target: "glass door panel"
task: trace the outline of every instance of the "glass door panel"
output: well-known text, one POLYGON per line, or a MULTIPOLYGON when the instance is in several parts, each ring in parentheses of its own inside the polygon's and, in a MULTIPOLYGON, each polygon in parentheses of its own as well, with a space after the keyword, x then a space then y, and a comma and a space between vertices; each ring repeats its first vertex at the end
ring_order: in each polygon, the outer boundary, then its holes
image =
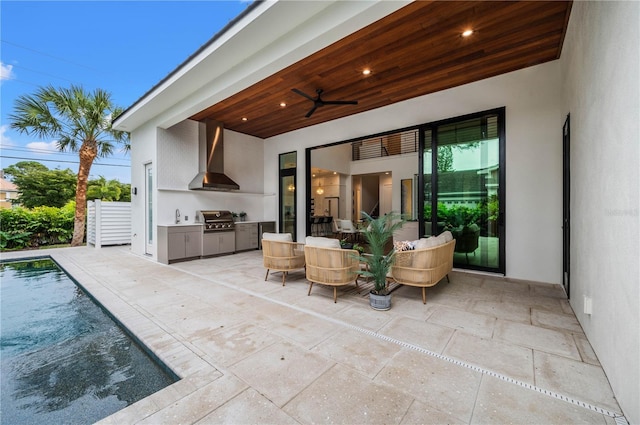
POLYGON ((437 201, 437 213, 438 233, 445 230, 450 230, 456 240, 456 247, 454 257, 454 266, 488 269, 497 269, 499 265, 499 236, 497 230, 500 163, 500 149, 497 114, 438 126, 437 131, 437 189, 434 195, 437 201))
POLYGON ((281 233, 291 233, 295 241, 295 176, 283 176, 281 179, 281 193, 283 193, 282 201, 281 218, 281 233))
POLYGON ((425 147, 423 152, 424 196, 423 212, 424 214, 424 233, 423 237, 428 237, 433 235, 433 204, 434 198, 432 194, 432 170, 432 143, 431 130, 425 130, 425 147))
POLYGON ((279 224, 280 233, 290 233, 294 241, 296 241, 296 189, 297 155, 296 151, 291 153, 280 154, 279 168, 280 184, 279 190, 280 196, 279 209, 280 211, 279 224))

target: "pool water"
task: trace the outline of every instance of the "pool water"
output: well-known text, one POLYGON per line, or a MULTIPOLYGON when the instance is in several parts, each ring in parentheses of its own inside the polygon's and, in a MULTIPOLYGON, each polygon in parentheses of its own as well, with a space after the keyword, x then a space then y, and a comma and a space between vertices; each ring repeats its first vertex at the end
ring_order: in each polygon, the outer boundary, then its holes
POLYGON ((175 382, 176 377, 154 361, 50 258, 0 264, 0 420, 2 424, 52 423, 79 424, 93 423, 175 382))

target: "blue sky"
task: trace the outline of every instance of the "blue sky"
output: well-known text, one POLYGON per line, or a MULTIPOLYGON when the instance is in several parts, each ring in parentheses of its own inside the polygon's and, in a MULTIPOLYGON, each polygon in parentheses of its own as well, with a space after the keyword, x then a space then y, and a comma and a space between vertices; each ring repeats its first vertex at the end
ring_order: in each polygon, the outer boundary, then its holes
MULTIPOLYGON (((247 1, 44 1, 2 1, 0 2, 1 30, 0 56, 2 71, 0 84, 1 106, 0 139, 0 168, 25 160, 39 160, 49 168, 68 168, 77 173, 77 154, 56 152, 53 140, 42 140, 10 130, 8 116, 13 112, 14 102, 17 97, 35 92, 41 86, 67 87, 72 84, 81 85, 88 90, 100 88, 110 92, 115 105, 127 108, 172 71, 250 5, 247 1)), ((130 162, 127 155, 119 154, 113 157, 96 160, 91 171, 91 178, 103 177, 130 183, 130 162)))

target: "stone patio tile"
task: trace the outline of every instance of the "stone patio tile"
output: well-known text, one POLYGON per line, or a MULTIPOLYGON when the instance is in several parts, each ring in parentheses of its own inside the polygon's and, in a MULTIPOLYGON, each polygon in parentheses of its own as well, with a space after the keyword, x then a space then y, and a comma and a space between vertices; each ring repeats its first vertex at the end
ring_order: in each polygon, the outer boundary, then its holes
MULTIPOLYGON (((435 304, 464 310, 469 309, 473 302, 461 292, 457 292, 441 290, 434 290, 437 286, 433 288, 427 288, 426 293, 426 300, 427 304, 435 304)), ((421 291, 418 296, 421 302, 421 291)))
POLYGON ((454 282, 468 284, 479 286, 481 286, 483 282, 487 276, 482 274, 459 272, 461 271, 453 271, 449 273, 450 282, 454 282))
POLYGON ((529 295, 530 288, 528 282, 517 281, 509 280, 502 278, 496 278, 488 277, 483 281, 482 286, 483 288, 497 290, 503 292, 507 292, 516 294, 529 295))
POLYGON ((541 295, 534 295, 524 296, 520 294, 505 292, 502 297, 502 302, 509 304, 516 304, 530 308, 535 308, 553 311, 560 313, 564 313, 563 304, 566 301, 558 298, 548 297, 541 295))
POLYGON ((564 314, 543 310, 535 309, 531 309, 531 325, 564 331, 569 331, 575 333, 583 334, 583 330, 581 326, 574 315, 564 314))
POLYGON ((445 355, 524 382, 534 384, 534 378, 533 353, 531 349, 491 339, 483 338, 463 332, 456 331, 443 353, 445 355))
POLYGON ((206 416, 199 421, 193 423, 202 425, 209 424, 284 424, 300 425, 296 421, 255 390, 250 388, 206 416))
POLYGON ((438 424, 461 425, 467 424, 467 422, 453 417, 452 416, 437 409, 437 406, 434 407, 416 400, 414 400, 407 413, 402 420, 401 425, 426 424, 438 424))
POLYGON ((450 328, 420 320, 404 317, 399 317, 394 319, 381 329, 379 333, 417 346, 437 353, 442 353, 447 343, 453 334, 454 330, 450 328))
POLYGON ((503 302, 486 300, 482 300, 474 302, 470 310, 473 312, 483 314, 500 319, 523 323, 530 324, 530 309, 528 305, 516 304, 504 301, 503 302))
POLYGON ((243 322, 242 318, 235 315, 229 314, 224 311, 213 309, 209 306, 203 308, 185 309, 171 320, 166 321, 167 328, 171 329, 173 333, 179 334, 181 338, 191 341, 195 339, 203 338, 210 334, 243 322))
POLYGON ((263 350, 253 354, 232 366, 230 370, 237 376, 277 405, 281 407, 331 367, 335 364, 327 358, 311 352, 289 342, 280 342, 269 346, 263 350))
POLYGON ((332 335, 343 329, 335 324, 320 318, 291 309, 290 311, 284 314, 269 317, 269 320, 256 324, 259 326, 290 341, 292 341, 307 349, 312 348, 332 335))
POLYGON ((293 305, 294 305, 300 308, 316 312, 324 315, 331 316, 336 314, 352 305, 352 303, 345 294, 347 290, 351 290, 353 288, 342 287, 338 287, 338 294, 336 304, 333 300, 333 288, 320 285, 314 285, 310 295, 296 299, 293 305))
POLYGON ((481 383, 470 424, 520 424, 524 425, 557 424, 600 424, 605 425, 607 421, 604 415, 587 409, 523 387, 518 386, 484 374, 481 383))
POLYGON ((225 375, 205 386, 177 400, 173 403, 165 408, 139 422, 142 425, 193 423, 205 417, 217 408, 235 397, 247 388, 247 385, 238 379, 232 376, 225 375))
POLYGON ((541 351, 568 357, 576 360, 580 360, 580 355, 571 334, 549 329, 502 320, 498 320, 496 324, 496 329, 493 338, 541 351))
POLYGON ((465 332, 487 338, 491 338, 494 328, 496 318, 491 316, 453 309, 440 307, 436 309, 427 321, 428 323, 432 323, 461 330, 465 332))
POLYGON ((370 377, 374 376, 380 371, 393 355, 399 351, 400 347, 394 344, 390 344, 375 337, 371 336, 346 328, 323 341, 314 347, 313 351, 332 359, 337 362, 350 367, 370 377))
POLYGON ((393 388, 373 382, 368 378, 349 368, 338 364, 325 373, 286 405, 283 409, 300 423, 305 424, 329 424, 333 423, 344 424, 399 424, 406 413, 413 399, 410 395, 393 388))
POLYGON ((433 406, 449 417, 448 421, 457 422, 461 420, 466 423, 470 420, 481 377, 481 373, 459 365, 413 350, 406 349, 395 355, 391 360, 375 378, 374 382, 383 383, 416 399, 429 406, 433 406))
POLYGON ((612 390, 604 372, 600 367, 562 357, 535 351, 534 356, 536 385, 577 399, 615 412, 621 412, 612 390))
POLYGON ((371 308, 365 309, 361 308, 360 306, 352 305, 343 310, 342 310, 335 315, 336 318, 350 324, 360 328, 376 331, 393 319, 393 313, 390 311, 377 311, 371 308))
POLYGON ((450 283, 445 290, 447 294, 454 294, 462 297, 471 302, 483 300, 489 300, 500 301, 504 291, 490 287, 485 287, 483 282, 481 285, 475 285, 463 284, 457 285, 453 283, 450 283))
POLYGON ((192 341, 192 343, 205 353, 214 366, 229 366, 264 348, 265 347, 279 341, 280 337, 267 332, 263 329, 247 323, 245 323, 228 328, 212 334, 207 337, 192 341))
POLYGON ((558 284, 532 283, 530 286, 532 296, 541 296, 562 299, 566 299, 567 297, 563 287, 558 284))
POLYGON ((601 366, 599 361, 589 342, 586 337, 582 334, 574 334, 573 336, 581 356, 583 362, 591 364, 597 366, 601 366))
MULTIPOLYGON (((426 305, 422 303, 421 293, 421 289, 419 288, 408 286, 401 286, 392 293, 392 307, 390 311, 395 315, 400 315, 413 318, 424 321, 429 318, 432 313, 439 305, 428 301, 426 305)), ((429 288, 427 288, 427 298, 429 295, 429 288)))

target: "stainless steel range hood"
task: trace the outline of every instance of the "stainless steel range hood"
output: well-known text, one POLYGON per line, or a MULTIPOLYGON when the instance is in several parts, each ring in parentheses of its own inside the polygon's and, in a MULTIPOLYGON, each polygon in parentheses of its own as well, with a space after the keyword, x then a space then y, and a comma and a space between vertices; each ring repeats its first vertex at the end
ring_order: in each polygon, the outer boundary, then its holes
POLYGON ((205 138, 200 137, 199 158, 199 172, 196 176, 189 184, 189 189, 194 190, 229 191, 239 189, 239 185, 226 175, 224 173, 224 129, 222 123, 212 120, 205 120, 205 138))

